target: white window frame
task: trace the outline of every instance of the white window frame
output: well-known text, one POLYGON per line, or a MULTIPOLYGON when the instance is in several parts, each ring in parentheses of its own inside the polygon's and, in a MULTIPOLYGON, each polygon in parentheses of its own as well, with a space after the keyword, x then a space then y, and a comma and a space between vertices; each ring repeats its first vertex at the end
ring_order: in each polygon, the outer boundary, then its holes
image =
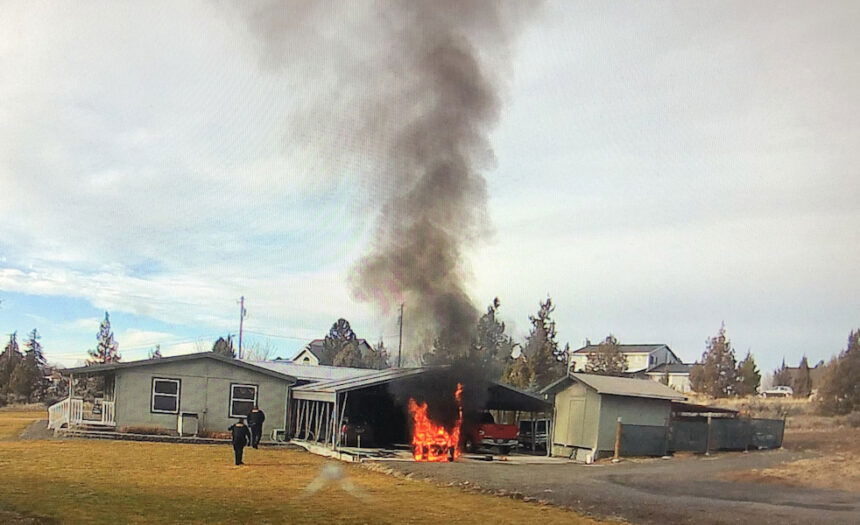
POLYGON ((151 404, 150 408, 152 413, 169 414, 179 414, 180 408, 181 380, 171 378, 153 377, 151 387, 151 404), (156 395, 164 397, 176 397, 176 409, 171 411, 169 410, 156 409, 155 404, 155 399, 156 395), (176 394, 156 393, 156 382, 167 382, 176 384, 176 394))
POLYGON ((234 401, 252 401, 253 405, 256 406, 258 402, 259 390, 259 386, 254 384, 248 384, 230 383, 230 390, 228 410, 230 418, 244 418, 248 415, 236 414, 233 413, 233 407, 234 401), (234 396, 234 391, 235 387, 250 388, 254 389, 254 399, 236 398, 234 396))

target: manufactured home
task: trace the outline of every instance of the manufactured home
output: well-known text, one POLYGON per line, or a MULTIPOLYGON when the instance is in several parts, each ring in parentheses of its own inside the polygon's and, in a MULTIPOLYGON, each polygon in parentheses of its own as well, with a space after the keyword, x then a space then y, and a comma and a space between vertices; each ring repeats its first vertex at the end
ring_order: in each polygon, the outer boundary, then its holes
POLYGON ((298 381, 293 376, 210 352, 121 363, 101 364, 62 370, 70 384, 69 397, 49 408, 49 427, 57 429, 64 425, 121 430, 136 427, 171 431, 181 434, 195 435, 201 432, 223 432, 237 418, 246 416, 256 404, 267 414, 262 436, 286 429, 288 401, 291 387, 298 381))

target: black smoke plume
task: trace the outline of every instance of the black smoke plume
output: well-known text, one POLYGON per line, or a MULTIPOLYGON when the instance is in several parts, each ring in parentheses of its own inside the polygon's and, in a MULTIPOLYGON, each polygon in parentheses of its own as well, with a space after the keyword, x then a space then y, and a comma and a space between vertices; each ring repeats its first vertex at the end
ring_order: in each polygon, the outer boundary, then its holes
MULTIPOLYGON (((376 304, 382 313, 391 314, 405 302, 404 365, 421 363, 419 352, 433 346, 446 349, 441 362, 460 363, 467 358, 479 313, 466 291, 468 272, 463 258, 471 246, 490 234, 485 174, 494 168, 495 160, 489 136, 499 119, 504 88, 510 73, 509 54, 512 40, 535 2, 476 0, 397 0, 356 2, 285 2, 239 3, 245 21, 261 46, 264 66, 287 70, 302 78, 303 105, 285 138, 292 144, 310 145, 319 157, 346 159, 334 166, 359 178, 372 195, 360 206, 372 208, 377 226, 369 253, 357 263, 350 281, 355 298, 376 304)), ((415 392, 419 397, 450 396, 457 382, 483 383, 481 371, 455 366, 415 392)), ((470 406, 480 406, 481 388, 467 387, 470 406)))

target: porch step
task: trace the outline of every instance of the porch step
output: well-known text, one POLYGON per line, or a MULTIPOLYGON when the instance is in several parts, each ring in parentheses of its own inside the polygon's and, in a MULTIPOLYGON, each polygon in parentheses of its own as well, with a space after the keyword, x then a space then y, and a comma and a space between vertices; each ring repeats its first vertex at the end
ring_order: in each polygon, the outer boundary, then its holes
POLYGON ((91 424, 87 423, 88 424, 83 424, 75 425, 73 430, 92 432, 115 432, 116 427, 112 425, 91 424))

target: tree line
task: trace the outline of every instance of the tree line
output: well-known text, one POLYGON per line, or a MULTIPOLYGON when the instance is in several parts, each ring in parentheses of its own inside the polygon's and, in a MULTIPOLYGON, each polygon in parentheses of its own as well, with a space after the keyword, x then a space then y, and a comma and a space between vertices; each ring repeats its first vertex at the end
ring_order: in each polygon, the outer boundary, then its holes
MULTIPOLYGON (((860 330, 850 331, 846 348, 827 364, 819 363, 824 369, 819 383, 815 390, 807 357, 803 356, 797 369, 790 369, 783 358, 782 365, 773 372, 772 386, 790 386, 796 398, 808 398, 814 394, 814 400, 819 411, 825 415, 844 414, 860 410, 860 330)), ((690 378, 692 390, 717 398, 755 395, 761 382, 761 375, 750 352, 738 363, 733 349, 723 324, 716 336, 708 339, 701 361, 693 367, 690 378)))
MULTIPOLYGON (((506 325, 497 316, 502 303, 497 297, 489 304, 486 310, 477 320, 468 345, 456 345, 446 338, 446 334, 439 334, 418 351, 421 365, 443 365, 466 364, 482 370, 486 376, 526 390, 536 391, 565 375, 569 353, 569 345, 562 346, 557 340, 556 325, 552 317, 555 308, 550 297, 540 302, 537 312, 529 317, 531 329, 522 344, 506 333, 506 325)), ((375 347, 362 344, 346 319, 341 318, 334 323, 323 340, 322 347, 316 349, 321 363, 336 366, 377 369, 392 367, 391 356, 381 338, 375 347)))
POLYGON ((716 398, 737 397, 742 397, 755 394, 760 386, 761 374, 751 353, 748 351, 744 359, 738 362, 730 340, 727 335, 724 322, 717 334, 706 341, 706 348, 699 362, 692 367, 690 375, 691 387, 693 391, 716 398))
POLYGON ((0 357, 0 405, 12 402, 33 402, 43 400, 47 393, 48 382, 45 376, 47 365, 42 351, 41 338, 37 330, 33 329, 28 335, 23 344, 24 348, 22 352, 17 339, 17 331, 10 334, 9 339, 0 357))

